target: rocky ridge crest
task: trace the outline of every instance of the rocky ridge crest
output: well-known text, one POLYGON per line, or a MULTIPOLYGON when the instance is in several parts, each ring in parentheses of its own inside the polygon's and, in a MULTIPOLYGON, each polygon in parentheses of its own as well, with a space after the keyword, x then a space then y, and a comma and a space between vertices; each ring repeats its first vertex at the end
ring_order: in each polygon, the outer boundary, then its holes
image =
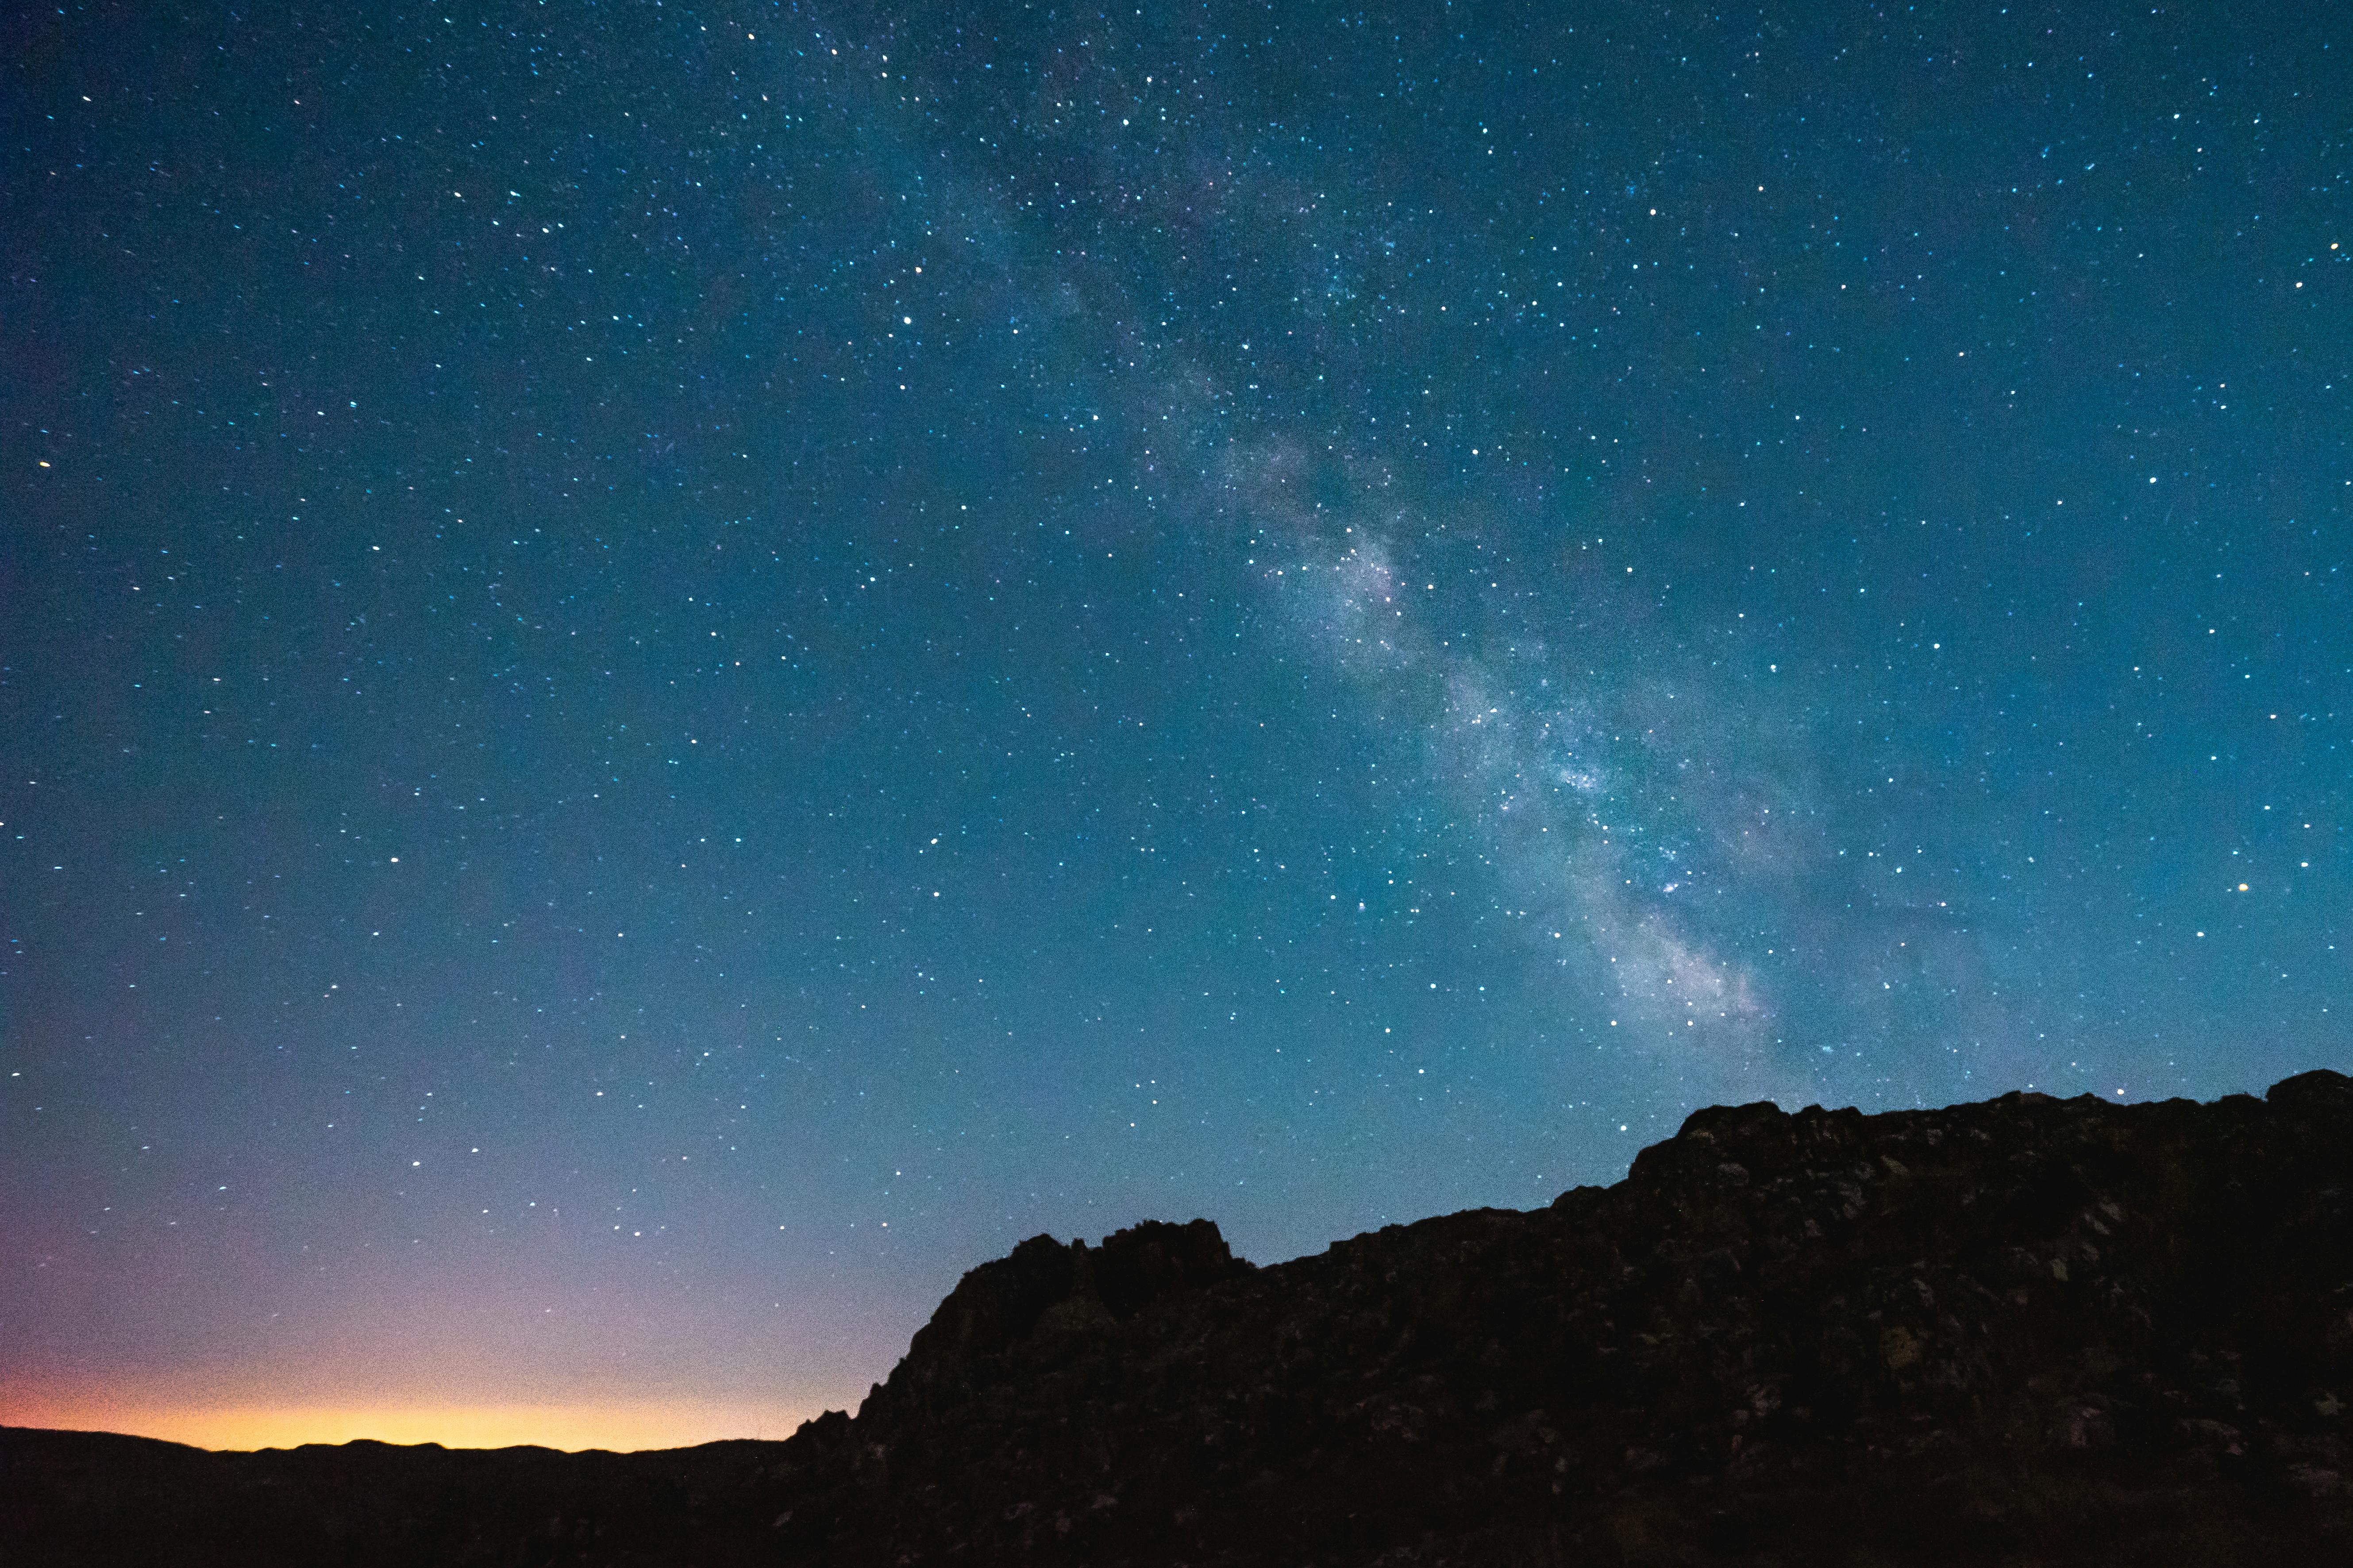
POLYGON ((1184 1227, 1186 1262, 1113 1312, 1088 1298, 1086 1266, 1179 1228, 1149 1226, 1106 1239, 1099 1255, 1039 1237, 968 1276, 856 1418, 827 1416, 787 1446, 776 1534, 789 1562, 1160 1563, 1622 1562, 2353 1561, 2345 1404, 2353 1401, 2353 1079, 2321 1070, 2210 1105, 2011 1094, 1989 1102, 1877 1115, 1761 1104, 1702 1110, 1610 1188, 1576 1188, 1539 1212, 1472 1211, 1356 1237, 1316 1256, 1258 1270, 1233 1262, 1206 1221, 1184 1227))

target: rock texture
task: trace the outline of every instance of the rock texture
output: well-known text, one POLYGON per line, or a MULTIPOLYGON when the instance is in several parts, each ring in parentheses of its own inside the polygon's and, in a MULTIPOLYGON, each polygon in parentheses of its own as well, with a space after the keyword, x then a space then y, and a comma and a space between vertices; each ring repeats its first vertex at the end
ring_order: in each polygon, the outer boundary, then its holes
MULTIPOLYGON (((855 1417, 831 1412, 785 1443, 637 1456, 446 1456, 442 1562, 1082 1564, 2353 1563, 2353 1079, 2315 1071, 2253 1097, 2124 1106, 2035 1095, 1883 1116, 1758 1105, 1701 1110, 1609 1189, 1577 1188, 1537 1213, 1475 1211, 1381 1230, 1277 1268, 1240 1263, 1209 1224, 1138 1226, 1091 1247, 1038 1237, 967 1275, 855 1417), (503 1463, 512 1470, 502 1507, 540 1510, 528 1532, 466 1510, 491 1490, 457 1469, 503 1463)), ((50 1438, 11 1433, 0 1446, 0 1544, 66 1542, 101 1513, 102 1482, 36 1495, 50 1438)), ((189 1496, 244 1486, 246 1526, 265 1516, 255 1457, 184 1455, 220 1468, 189 1496)), ((351 1531, 275 1562, 390 1563, 351 1531)), ((147 1561, 259 1561, 165 1552, 147 1561)))

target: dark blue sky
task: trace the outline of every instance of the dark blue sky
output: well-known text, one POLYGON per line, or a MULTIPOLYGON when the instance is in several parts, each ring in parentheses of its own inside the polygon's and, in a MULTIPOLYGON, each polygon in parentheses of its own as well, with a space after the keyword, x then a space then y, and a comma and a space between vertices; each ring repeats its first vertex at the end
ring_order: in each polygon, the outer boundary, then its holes
POLYGON ((2344 983, 2353 647, 2353 139, 2343 90, 2353 29, 2327 7, 1742 8, 585 5, 385 12, 28 8, 8 21, 0 421, 0 1226, 3 1418, 202 1433, 201 1410, 543 1405, 568 1441, 619 1404, 794 1415, 857 1397, 962 1270, 1027 1237, 1205 1215, 1261 1262, 1383 1223, 1608 1180, 1700 1103, 1919 1105, 2008 1091, 2209 1097, 2353 1058, 2344 983))

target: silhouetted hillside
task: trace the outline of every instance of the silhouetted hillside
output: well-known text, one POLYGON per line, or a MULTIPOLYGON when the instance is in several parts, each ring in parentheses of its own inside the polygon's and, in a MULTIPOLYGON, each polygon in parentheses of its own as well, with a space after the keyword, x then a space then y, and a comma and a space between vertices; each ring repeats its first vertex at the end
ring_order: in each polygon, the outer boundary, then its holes
POLYGON ((2353 1563, 2346 1404, 2353 1403, 2353 1080, 2315 1071, 2255 1098, 2126 1106, 2017 1094, 1982 1104, 1874 1116, 1760 1105, 1699 1111, 1612 1187, 1576 1189, 1538 1212, 1475 1211, 1385 1229, 1266 1269, 1234 1260, 1212 1225, 1141 1225, 1091 1247, 1038 1237, 966 1275, 855 1417, 829 1413, 786 1441, 628 1456, 348 1447, 224 1456, 90 1435, 0 1434, 0 1537, 12 1562, 1041 1563, 1047 1564, 2353 1563))

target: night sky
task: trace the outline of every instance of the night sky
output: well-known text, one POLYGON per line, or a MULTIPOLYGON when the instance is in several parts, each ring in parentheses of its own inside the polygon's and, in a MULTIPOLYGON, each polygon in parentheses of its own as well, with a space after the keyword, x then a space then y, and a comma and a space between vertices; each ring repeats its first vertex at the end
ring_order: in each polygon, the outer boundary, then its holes
POLYGON ((2353 1057, 2353 12, 2327 5, 1744 7, 663 4, 512 3, 412 8, 23 7, 5 22, 0 552, 0 1420, 252 1443, 356 1436, 625 1446, 766 1434, 861 1396, 963 1270, 1027 1237, 1205 1215, 1261 1263, 1384 1224, 1604 1182, 1706 1102, 1927 1106, 2013 1090, 2210 1098, 2353 1057))

